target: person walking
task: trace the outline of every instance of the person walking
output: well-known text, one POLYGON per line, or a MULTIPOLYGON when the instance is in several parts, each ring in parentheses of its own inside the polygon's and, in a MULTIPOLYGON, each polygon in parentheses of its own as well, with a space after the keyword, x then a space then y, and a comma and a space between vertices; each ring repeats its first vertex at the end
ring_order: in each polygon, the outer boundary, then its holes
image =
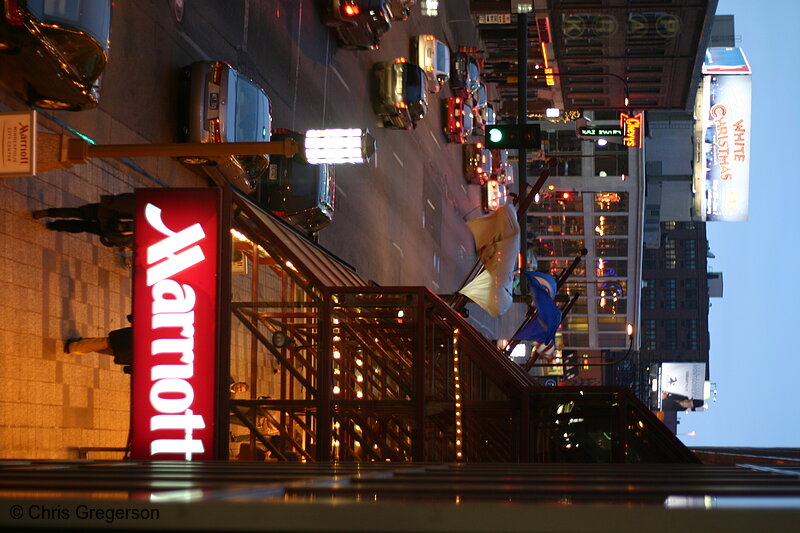
POLYGON ((33 219, 50 218, 59 219, 46 222, 47 229, 72 233, 89 233, 99 235, 102 244, 111 247, 115 246, 125 249, 131 249, 133 244, 133 228, 135 205, 135 198, 134 193, 124 193, 115 195, 102 195, 99 202, 76 207, 50 208, 32 211, 33 219))
MULTIPOLYGON (((74 354, 99 353, 113 356, 115 364, 123 365, 123 373, 132 374, 133 354, 133 331, 131 326, 110 331, 107 337, 90 337, 84 338, 80 337, 67 340, 64 347, 65 354, 74 354)), ((131 321, 131 315, 128 315, 128 320, 131 321)))

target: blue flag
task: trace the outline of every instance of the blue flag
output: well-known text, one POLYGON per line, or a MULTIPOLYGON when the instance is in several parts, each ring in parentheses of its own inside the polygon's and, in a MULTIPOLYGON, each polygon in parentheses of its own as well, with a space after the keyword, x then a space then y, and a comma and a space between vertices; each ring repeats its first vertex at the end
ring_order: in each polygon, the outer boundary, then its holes
POLYGON ((555 279, 548 274, 539 272, 525 272, 525 273, 537 312, 537 316, 530 321, 523 329, 513 337, 517 340, 531 340, 546 344, 552 342, 562 318, 561 310, 555 305, 554 298, 558 288, 555 279))

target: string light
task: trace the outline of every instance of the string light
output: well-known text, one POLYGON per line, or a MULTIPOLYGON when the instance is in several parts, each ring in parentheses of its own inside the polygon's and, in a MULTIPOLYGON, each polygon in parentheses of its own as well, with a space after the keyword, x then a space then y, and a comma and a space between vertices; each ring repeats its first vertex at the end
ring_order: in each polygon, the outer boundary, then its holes
POLYGON ((453 333, 453 370, 455 394, 455 413, 456 437, 455 442, 456 460, 463 460, 463 447, 461 435, 462 418, 459 371, 458 336, 459 330, 455 329, 453 333))

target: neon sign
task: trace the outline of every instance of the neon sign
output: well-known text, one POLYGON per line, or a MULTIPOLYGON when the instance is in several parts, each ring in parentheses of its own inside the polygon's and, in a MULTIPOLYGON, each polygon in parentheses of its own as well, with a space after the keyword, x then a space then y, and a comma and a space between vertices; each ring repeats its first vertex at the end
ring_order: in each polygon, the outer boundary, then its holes
POLYGON ((549 86, 554 86, 555 84, 555 79, 554 72, 552 67, 548 67, 544 68, 546 84, 549 86))
POLYGON ((220 191, 216 189, 142 189, 136 191, 136 218, 133 315, 134 353, 131 413, 131 455, 133 459, 206 460, 214 459, 214 438, 216 385, 217 297, 220 191))
POLYGON ((643 111, 634 115, 629 115, 625 113, 620 113, 620 127, 623 131, 623 142, 627 147, 642 148, 643 144, 644 124, 644 120, 643 111))

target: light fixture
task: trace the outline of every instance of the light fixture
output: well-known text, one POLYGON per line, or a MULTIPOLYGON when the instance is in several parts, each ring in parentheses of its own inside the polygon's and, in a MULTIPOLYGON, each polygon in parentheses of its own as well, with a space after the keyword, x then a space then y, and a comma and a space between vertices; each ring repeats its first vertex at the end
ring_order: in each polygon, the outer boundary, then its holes
POLYGON ((598 138, 596 142, 597 145, 601 147, 605 146, 609 143, 608 142, 605 138, 598 138))
POLYGON ((547 108, 545 112, 545 117, 548 118, 558 118, 561 114, 561 110, 557 108, 547 108))
POLYGON ((312 164, 339 164, 346 163, 355 164, 368 162, 375 153, 376 149, 376 141, 367 131, 355 128, 344 129, 308 130, 305 135, 304 147, 306 160, 312 164))

